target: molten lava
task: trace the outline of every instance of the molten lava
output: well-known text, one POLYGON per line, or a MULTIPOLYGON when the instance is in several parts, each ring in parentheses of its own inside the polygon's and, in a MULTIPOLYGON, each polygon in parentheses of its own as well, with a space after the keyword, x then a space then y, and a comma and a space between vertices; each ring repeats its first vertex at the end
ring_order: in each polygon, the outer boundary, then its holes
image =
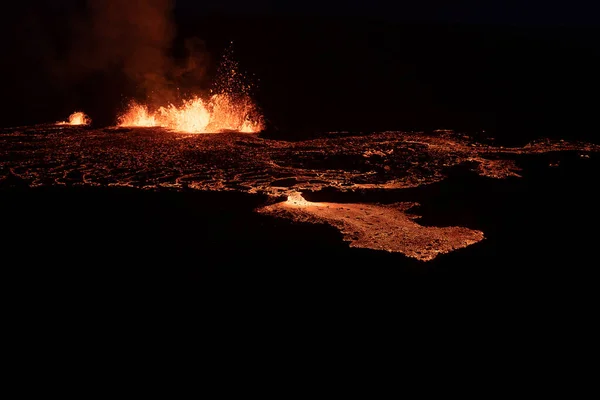
POLYGON ((236 97, 226 94, 215 94, 207 102, 197 96, 185 101, 179 106, 172 104, 160 107, 155 111, 151 111, 148 106, 136 103, 131 103, 127 110, 118 118, 118 125, 124 127, 163 127, 174 131, 190 133, 211 133, 225 131, 235 131, 251 133, 261 131, 263 127, 262 117, 258 114, 254 105, 248 97, 236 97))
POLYGON ((91 120, 85 113, 77 111, 79 112, 75 112, 70 115, 68 121, 64 121, 58 122, 58 124, 65 125, 87 125, 91 123, 91 120))

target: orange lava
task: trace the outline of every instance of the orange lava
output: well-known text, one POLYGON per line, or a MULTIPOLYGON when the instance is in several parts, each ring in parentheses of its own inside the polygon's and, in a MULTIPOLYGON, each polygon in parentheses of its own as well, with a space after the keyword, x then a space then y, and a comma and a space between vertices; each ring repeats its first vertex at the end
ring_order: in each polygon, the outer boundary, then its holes
POLYGON ((64 121, 58 122, 58 124, 63 125, 87 125, 91 123, 91 119, 83 112, 77 111, 79 112, 75 112, 70 115, 68 121, 64 121))
POLYGON ((319 223, 325 222, 339 230, 351 247, 374 249, 401 253, 409 257, 422 261, 429 261, 442 254, 474 244, 484 239, 483 232, 462 227, 436 227, 422 226, 413 221, 419 217, 406 212, 417 203, 400 203, 386 206, 356 203, 337 203, 311 202, 304 199, 300 193, 292 193, 285 202, 278 203, 258 209, 257 212, 302 222, 319 223))
POLYGON ((262 117, 257 114, 254 104, 247 97, 235 98, 226 94, 215 94, 207 102, 197 96, 185 101, 179 106, 172 104, 160 107, 155 111, 151 111, 148 106, 136 103, 131 103, 127 110, 118 118, 118 125, 122 127, 163 127, 177 132, 194 133, 210 133, 226 131, 235 131, 251 133, 261 131, 263 127, 262 117))

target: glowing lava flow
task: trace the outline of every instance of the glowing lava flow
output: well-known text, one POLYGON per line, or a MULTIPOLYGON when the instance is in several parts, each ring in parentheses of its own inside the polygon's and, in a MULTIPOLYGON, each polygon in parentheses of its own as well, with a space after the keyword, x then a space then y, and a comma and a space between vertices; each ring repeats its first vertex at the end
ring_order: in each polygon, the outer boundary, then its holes
POLYGON ((414 203, 398 203, 386 206, 369 204, 353 203, 343 203, 311 202, 304 199, 300 193, 292 193, 285 202, 278 203, 260 208, 257 212, 302 222, 321 223, 325 222, 337 228, 342 234, 351 247, 374 249, 401 253, 409 257, 422 261, 429 261, 442 254, 474 244, 484 239, 483 232, 462 227, 434 227, 422 226, 413 221, 419 217, 406 212, 418 204, 414 203))
POLYGON ((68 121, 64 121, 58 122, 58 124, 63 125, 87 125, 91 123, 91 120, 85 113, 81 112, 73 112, 69 117, 68 121))
POLYGON ((262 118, 258 115, 252 102, 247 98, 234 98, 226 94, 218 94, 212 96, 207 103, 197 96, 184 101, 182 105, 178 107, 173 104, 162 106, 153 112, 147 106, 136 103, 132 103, 126 111, 117 119, 120 127, 154 127, 158 126, 179 132, 194 133, 220 132, 229 130, 250 133, 262 131, 263 127, 262 118))

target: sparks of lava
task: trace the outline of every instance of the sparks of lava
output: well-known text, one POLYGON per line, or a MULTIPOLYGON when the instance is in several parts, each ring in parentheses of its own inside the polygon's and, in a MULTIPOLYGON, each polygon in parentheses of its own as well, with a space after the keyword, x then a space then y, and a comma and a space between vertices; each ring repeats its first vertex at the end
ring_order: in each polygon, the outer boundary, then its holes
POLYGON ((173 104, 159 107, 156 111, 151 111, 148 106, 137 103, 131 103, 126 111, 118 118, 119 126, 126 127, 154 127, 158 126, 180 132, 193 133, 201 133, 218 132, 230 130, 249 133, 258 132, 263 129, 262 119, 257 113, 253 104, 249 98, 235 98, 227 94, 215 94, 207 102, 197 96, 185 101, 179 107, 173 104))
POLYGON ((58 122, 58 124, 63 125, 87 125, 91 123, 91 119, 84 113, 79 111, 75 112, 70 115, 68 121, 64 121, 58 122))
POLYGON ((259 132, 264 129, 263 118, 251 98, 250 93, 254 85, 245 73, 241 72, 238 64, 233 55, 233 41, 225 52, 221 61, 211 96, 207 98, 196 96, 187 98, 177 104, 171 104, 163 105, 157 108, 141 103, 132 102, 122 115, 118 116, 118 125, 124 127, 163 127, 170 130, 188 133, 212 133, 226 131, 235 131, 249 133, 259 132))

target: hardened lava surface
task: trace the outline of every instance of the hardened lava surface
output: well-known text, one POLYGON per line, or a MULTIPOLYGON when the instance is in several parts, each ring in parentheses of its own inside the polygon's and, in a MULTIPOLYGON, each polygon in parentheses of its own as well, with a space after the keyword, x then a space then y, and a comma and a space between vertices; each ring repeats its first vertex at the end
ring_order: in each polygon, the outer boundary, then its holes
POLYGON ((331 224, 340 230, 351 246, 396 252, 425 261, 447 252, 478 242, 484 238, 483 232, 462 227, 423 227, 405 212, 415 204, 399 203, 394 205, 314 203, 302 199, 301 192, 333 188, 338 191, 377 190, 412 188, 444 180, 450 167, 464 165, 480 175, 493 178, 519 177, 520 171, 515 160, 521 154, 575 151, 585 158, 600 149, 597 145, 559 141, 538 141, 522 147, 502 147, 479 142, 471 137, 448 131, 438 131, 433 133, 387 132, 356 135, 332 134, 304 141, 289 141, 265 138, 258 134, 227 132, 215 134, 184 134, 157 128, 118 129, 114 128, 99 129, 61 125, 38 125, 0 130, 0 186, 16 180, 29 187, 50 186, 66 186, 133 187, 142 190, 170 189, 175 190, 234 191, 265 194, 278 201, 260 208, 257 212, 296 220, 331 224))

